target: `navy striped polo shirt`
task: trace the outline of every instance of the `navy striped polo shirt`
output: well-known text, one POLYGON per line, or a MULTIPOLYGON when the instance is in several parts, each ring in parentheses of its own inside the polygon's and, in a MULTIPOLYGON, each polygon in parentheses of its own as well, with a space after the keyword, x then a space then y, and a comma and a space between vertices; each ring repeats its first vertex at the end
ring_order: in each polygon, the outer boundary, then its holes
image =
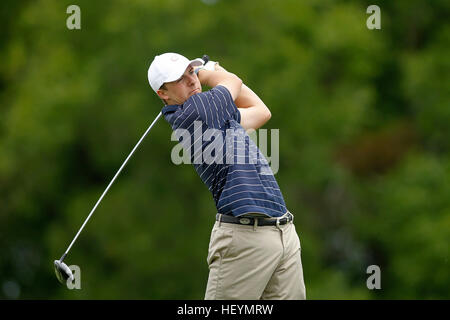
POLYGON ((240 124, 240 113, 236 106, 228 89, 220 85, 208 91, 193 95, 181 105, 171 105, 163 107, 162 112, 166 120, 171 126, 177 139, 183 147, 183 151, 190 155, 190 160, 199 176, 209 189, 212 194, 218 213, 235 216, 254 213, 270 217, 279 217, 285 214, 287 210, 282 194, 267 160, 247 134, 240 124))

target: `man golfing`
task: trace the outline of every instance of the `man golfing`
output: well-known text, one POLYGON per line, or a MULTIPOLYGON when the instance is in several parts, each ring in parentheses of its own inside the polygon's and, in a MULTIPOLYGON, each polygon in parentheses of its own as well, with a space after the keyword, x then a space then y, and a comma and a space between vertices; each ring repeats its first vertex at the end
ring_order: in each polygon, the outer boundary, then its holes
POLYGON ((217 209, 216 220, 212 230, 207 260, 210 271, 204 299, 306 299, 301 258, 300 241, 293 223, 293 216, 286 207, 282 194, 267 161, 244 130, 258 129, 270 119, 271 113, 262 100, 236 76, 214 62, 210 61, 204 65, 202 59, 190 60, 176 53, 166 53, 155 57, 148 70, 148 79, 151 87, 164 103, 162 114, 174 131, 183 130, 193 137, 214 131, 214 140, 211 134, 198 141, 179 137, 184 149, 190 151, 195 170, 211 192, 217 209), (203 152, 215 149, 220 145, 224 153, 215 152, 214 161, 206 161, 200 156, 203 152), (202 85, 210 87, 208 91, 202 93, 202 85))

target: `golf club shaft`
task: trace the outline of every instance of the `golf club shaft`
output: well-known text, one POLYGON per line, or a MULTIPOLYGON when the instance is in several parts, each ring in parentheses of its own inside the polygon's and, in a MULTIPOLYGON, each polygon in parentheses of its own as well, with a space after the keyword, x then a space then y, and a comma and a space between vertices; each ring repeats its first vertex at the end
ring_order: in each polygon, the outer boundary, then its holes
POLYGON ((59 261, 62 262, 70 250, 72 246, 83 229, 88 221, 107 192, 126 164, 140 144, 149 132, 154 125, 159 119, 161 117, 162 113, 160 112, 155 119, 148 128, 141 138, 137 143, 133 149, 123 163, 111 181, 91 211, 81 227, 76 235, 65 252, 62 256, 59 261))

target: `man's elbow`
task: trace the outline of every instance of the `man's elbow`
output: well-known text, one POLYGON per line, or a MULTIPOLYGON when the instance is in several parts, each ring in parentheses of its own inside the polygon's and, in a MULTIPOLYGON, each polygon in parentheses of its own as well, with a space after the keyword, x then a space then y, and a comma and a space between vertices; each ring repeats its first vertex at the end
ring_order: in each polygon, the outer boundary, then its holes
POLYGON ((270 120, 272 115, 271 114, 270 110, 267 110, 267 115, 266 116, 267 120, 266 121, 270 120))
POLYGON ((239 86, 240 87, 242 86, 243 82, 241 78, 234 74, 232 74, 234 79, 237 83, 239 86))
POLYGON ((255 125, 255 130, 258 129, 263 126, 270 120, 271 116, 271 113, 266 107, 264 111, 259 113, 258 119, 255 125))
POLYGON ((264 113, 263 120, 263 124, 267 123, 271 118, 271 116, 272 116, 270 111, 266 106, 266 109, 264 113))
POLYGON ((234 100, 239 96, 242 88, 243 82, 239 77, 233 74, 234 76, 234 81, 236 89, 236 93, 234 98, 235 98, 234 100))

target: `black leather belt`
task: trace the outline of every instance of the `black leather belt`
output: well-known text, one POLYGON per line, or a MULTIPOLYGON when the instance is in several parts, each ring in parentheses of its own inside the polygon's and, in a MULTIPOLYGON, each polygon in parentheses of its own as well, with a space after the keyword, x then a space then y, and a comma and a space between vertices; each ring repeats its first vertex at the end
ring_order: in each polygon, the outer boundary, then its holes
POLYGON ((253 225, 262 226, 270 226, 283 225, 293 221, 293 214, 289 213, 283 217, 277 218, 253 217, 236 217, 228 215, 218 214, 216 216, 216 221, 220 221, 220 222, 236 224, 246 225, 255 226, 253 225))

